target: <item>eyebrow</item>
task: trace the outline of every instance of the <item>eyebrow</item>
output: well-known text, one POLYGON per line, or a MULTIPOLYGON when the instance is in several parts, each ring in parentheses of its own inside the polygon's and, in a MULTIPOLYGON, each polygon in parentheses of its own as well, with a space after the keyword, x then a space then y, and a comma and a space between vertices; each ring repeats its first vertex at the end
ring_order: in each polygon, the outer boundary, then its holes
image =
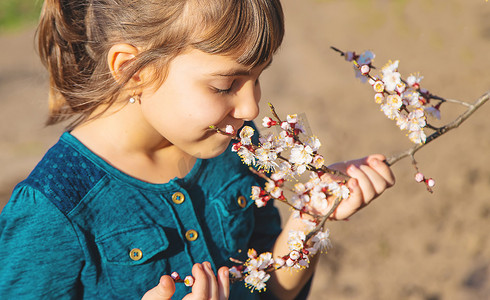
MULTIPOLYGON (((235 76, 249 76, 251 72, 251 69, 239 68, 235 68, 237 69, 232 69, 227 71, 210 74, 212 75, 210 76, 232 77, 235 76)), ((272 63, 272 57, 267 64, 262 70, 263 71, 267 69, 272 63)))

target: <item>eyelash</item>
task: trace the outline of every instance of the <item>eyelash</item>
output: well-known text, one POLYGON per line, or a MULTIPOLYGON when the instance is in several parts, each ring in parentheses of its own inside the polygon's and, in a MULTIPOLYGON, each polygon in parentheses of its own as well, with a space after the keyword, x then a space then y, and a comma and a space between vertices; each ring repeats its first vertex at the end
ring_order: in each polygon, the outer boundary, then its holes
POLYGON ((229 89, 225 89, 224 90, 222 89, 214 88, 212 89, 216 92, 214 93, 221 94, 229 94, 231 91, 231 87, 229 89))
MULTIPOLYGON (((234 81, 231 86, 229 87, 231 88, 225 89, 220 89, 213 87, 213 90, 216 92, 214 93, 226 95, 230 93, 234 84, 234 81)), ((255 85, 258 85, 259 84, 259 80, 258 78, 255 82, 255 85)))

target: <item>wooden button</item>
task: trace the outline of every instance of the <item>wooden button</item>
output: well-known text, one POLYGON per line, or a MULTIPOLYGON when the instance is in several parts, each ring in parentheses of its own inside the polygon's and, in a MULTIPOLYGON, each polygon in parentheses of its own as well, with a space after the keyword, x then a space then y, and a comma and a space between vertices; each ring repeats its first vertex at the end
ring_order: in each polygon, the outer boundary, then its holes
POLYGON ((192 229, 186 232, 185 236, 188 241, 195 241, 198 237, 198 232, 192 229))
POLYGON ((247 203, 247 199, 243 196, 239 196, 237 200, 238 205, 242 208, 246 207, 247 203))
POLYGON ((180 204, 184 202, 185 198, 184 194, 180 193, 182 192, 177 192, 172 195, 172 201, 176 204, 180 204))
POLYGON ((137 261, 141 259, 143 255, 141 250, 137 248, 135 248, 131 250, 129 256, 130 254, 130 258, 134 261, 137 261))

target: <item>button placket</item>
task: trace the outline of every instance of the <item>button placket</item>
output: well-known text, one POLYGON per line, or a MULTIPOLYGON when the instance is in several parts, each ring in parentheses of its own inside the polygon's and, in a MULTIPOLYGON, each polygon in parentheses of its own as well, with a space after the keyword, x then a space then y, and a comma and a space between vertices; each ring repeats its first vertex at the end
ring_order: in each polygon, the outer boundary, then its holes
POLYGON ((173 209, 179 222, 180 232, 184 240, 188 245, 187 250, 189 254, 190 258, 193 263, 205 261, 210 261, 213 266, 212 258, 207 245, 202 234, 201 225, 195 208, 191 198, 181 186, 178 186, 178 189, 174 190, 171 197, 173 209))

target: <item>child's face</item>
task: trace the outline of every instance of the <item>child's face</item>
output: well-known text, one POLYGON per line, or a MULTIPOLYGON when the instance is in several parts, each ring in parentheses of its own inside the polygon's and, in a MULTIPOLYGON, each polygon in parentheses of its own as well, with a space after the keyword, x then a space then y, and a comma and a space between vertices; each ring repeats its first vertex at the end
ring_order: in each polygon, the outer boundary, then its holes
POLYGON ((174 146, 195 157, 202 158, 210 158, 221 154, 226 148, 231 138, 217 133, 209 129, 209 125, 215 125, 219 128, 224 130, 226 125, 232 125, 236 129, 240 128, 246 120, 253 120, 259 113, 258 103, 261 96, 259 76, 271 61, 250 69, 239 64, 231 57, 213 54, 209 54, 193 49, 175 58, 170 64, 167 79, 154 93, 143 93, 141 100, 141 107, 144 117, 151 127, 163 137, 167 146, 174 146))

